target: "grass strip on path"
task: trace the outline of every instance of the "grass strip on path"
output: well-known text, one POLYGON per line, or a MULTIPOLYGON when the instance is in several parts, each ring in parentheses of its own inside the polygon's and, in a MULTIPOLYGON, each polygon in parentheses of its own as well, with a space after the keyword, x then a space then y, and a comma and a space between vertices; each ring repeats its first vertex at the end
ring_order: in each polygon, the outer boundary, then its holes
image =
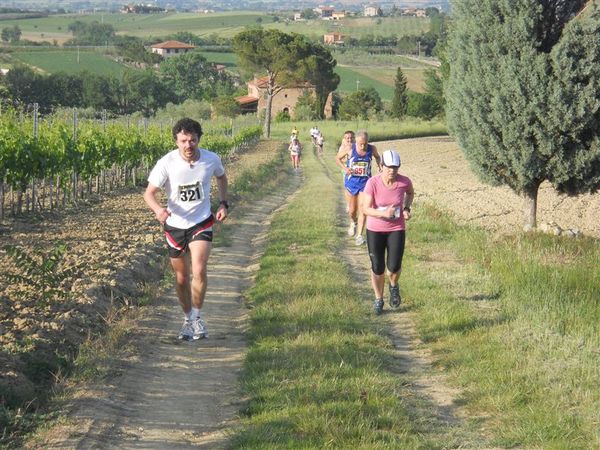
POLYGON ((302 175, 288 176, 303 176, 303 185, 286 208, 275 215, 255 285, 247 293, 250 314, 249 347, 242 376, 243 394, 250 399, 242 413, 242 424, 232 438, 232 446, 238 448, 361 448, 365 449, 414 448, 435 448, 411 418, 405 403, 411 401, 405 393, 403 376, 396 372, 389 341, 379 330, 370 310, 370 303, 357 296, 346 267, 336 254, 340 239, 337 229, 338 185, 332 182, 307 145, 302 162, 302 175))

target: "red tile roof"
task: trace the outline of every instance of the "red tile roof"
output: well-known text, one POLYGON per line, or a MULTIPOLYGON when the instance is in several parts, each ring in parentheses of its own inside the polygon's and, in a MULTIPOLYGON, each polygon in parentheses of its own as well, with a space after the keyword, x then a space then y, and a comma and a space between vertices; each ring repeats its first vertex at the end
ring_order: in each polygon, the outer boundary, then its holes
POLYGON ((257 97, 247 96, 239 96, 241 97, 236 97, 236 101, 241 105, 252 104, 250 103, 258 102, 259 99, 257 97))
POLYGON ((151 46, 151 48, 170 49, 191 49, 195 48, 195 46, 186 44, 179 41, 174 40, 170 40, 164 42, 155 44, 151 46))

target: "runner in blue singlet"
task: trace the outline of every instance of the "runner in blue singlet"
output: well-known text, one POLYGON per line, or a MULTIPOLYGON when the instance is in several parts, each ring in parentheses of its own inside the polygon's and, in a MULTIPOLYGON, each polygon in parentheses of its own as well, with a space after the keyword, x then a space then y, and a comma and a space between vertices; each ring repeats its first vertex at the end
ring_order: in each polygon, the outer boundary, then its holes
POLYGON ((381 169, 380 160, 380 156, 375 146, 368 143, 368 133, 365 131, 359 131, 356 135, 356 141, 352 146, 346 162, 345 170, 346 174, 344 179, 345 193, 348 204, 348 212, 351 220, 351 224, 348 230, 348 234, 355 237, 356 246, 365 243, 362 233, 364 228, 365 219, 358 206, 363 191, 367 181, 371 174, 371 159, 375 158, 378 168, 381 169))

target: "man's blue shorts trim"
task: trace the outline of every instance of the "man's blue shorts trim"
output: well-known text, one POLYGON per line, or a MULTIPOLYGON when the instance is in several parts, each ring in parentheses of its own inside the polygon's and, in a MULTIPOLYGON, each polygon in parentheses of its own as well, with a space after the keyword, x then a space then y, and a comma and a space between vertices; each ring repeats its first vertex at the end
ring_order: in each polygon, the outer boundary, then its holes
POLYGON ((361 182, 357 183, 356 182, 350 183, 346 182, 345 185, 346 190, 353 196, 355 196, 359 194, 359 193, 363 191, 366 185, 367 179, 368 178, 364 177, 365 182, 361 182))

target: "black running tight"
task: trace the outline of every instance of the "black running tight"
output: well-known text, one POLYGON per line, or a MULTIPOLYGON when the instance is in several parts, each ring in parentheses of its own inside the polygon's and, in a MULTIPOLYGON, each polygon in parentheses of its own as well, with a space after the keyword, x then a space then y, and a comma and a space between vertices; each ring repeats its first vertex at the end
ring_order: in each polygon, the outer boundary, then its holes
POLYGON ((367 243, 372 271, 377 275, 382 275, 385 271, 386 265, 389 272, 396 273, 400 271, 402 262, 405 244, 405 231, 377 232, 367 230, 367 243), (387 253, 387 262, 386 259, 386 251, 387 253))

